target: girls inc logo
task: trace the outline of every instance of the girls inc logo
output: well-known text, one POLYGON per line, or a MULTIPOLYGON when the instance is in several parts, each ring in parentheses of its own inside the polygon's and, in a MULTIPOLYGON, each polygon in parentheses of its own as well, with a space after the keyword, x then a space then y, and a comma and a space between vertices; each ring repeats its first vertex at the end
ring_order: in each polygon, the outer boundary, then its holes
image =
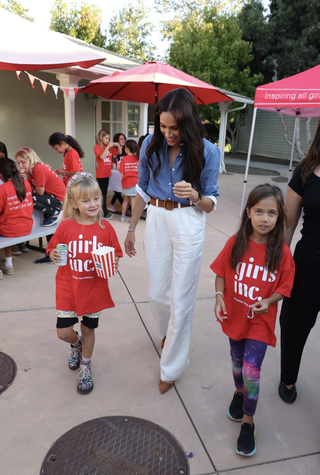
POLYGON ((68 251, 69 263, 72 270, 78 272, 90 272, 96 270, 92 259, 85 259, 89 253, 91 257, 91 252, 95 252, 99 248, 103 246, 103 243, 97 243, 97 236, 93 236, 91 240, 83 240, 83 235, 79 234, 78 240, 70 241, 68 245, 68 251), (82 257, 81 254, 87 255, 82 257))
POLYGON ((249 258, 249 263, 243 262, 239 262, 236 269, 236 274, 234 278, 234 292, 239 295, 247 297, 251 300, 261 301, 262 297, 257 295, 260 289, 255 283, 251 286, 253 280, 264 282, 268 282, 273 283, 276 279, 277 270, 273 273, 269 271, 266 267, 259 266, 254 264, 254 257, 249 258), (245 279, 247 283, 243 282, 245 279))

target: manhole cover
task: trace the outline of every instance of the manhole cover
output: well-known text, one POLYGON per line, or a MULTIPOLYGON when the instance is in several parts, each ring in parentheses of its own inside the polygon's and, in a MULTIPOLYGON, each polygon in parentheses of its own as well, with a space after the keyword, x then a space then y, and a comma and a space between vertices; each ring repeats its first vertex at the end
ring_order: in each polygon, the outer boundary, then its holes
POLYGON ((42 465, 41 474, 50 475, 167 475, 189 475, 189 469, 188 460, 176 439, 167 431, 161 427, 143 419, 121 416, 114 416, 95 419, 76 426, 58 439, 48 452, 42 465))
POLYGON ((4 353, 0 352, 0 394, 6 390, 8 386, 10 386, 14 379, 16 374, 16 366, 14 360, 9 356, 4 353))

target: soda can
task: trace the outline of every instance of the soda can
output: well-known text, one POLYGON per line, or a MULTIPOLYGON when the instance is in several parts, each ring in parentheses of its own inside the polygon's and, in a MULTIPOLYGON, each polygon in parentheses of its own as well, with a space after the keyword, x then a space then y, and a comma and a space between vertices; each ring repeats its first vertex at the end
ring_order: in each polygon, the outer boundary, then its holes
POLYGON ((58 244, 56 247, 61 257, 61 259, 60 261, 55 264, 59 266, 63 266, 67 265, 67 260, 68 246, 65 244, 58 244))

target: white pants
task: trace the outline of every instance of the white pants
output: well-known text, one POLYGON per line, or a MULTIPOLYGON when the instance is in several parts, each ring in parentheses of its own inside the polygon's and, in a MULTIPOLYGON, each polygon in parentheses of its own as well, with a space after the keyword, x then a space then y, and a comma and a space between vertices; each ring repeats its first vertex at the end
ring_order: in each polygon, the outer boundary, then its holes
POLYGON ((200 272, 204 241, 205 219, 205 213, 192 207, 177 208, 170 211, 150 205, 148 209, 144 240, 144 248, 146 259, 150 306, 157 323, 159 333, 161 340, 166 336, 165 344, 160 361, 160 378, 164 381, 176 381, 189 364, 189 358, 190 341, 197 289, 200 272))

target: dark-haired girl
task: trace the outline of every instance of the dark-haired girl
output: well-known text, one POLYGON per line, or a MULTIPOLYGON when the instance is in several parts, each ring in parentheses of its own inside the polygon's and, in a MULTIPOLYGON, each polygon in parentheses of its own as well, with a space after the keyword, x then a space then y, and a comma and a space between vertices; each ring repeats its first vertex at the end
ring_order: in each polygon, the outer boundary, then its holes
MULTIPOLYGON (((124 134, 120 133, 116 133, 113 138, 113 143, 118 143, 120 148, 119 152, 116 157, 114 155, 113 160, 119 164, 122 158, 126 155, 125 148, 126 137, 124 134)), ((116 212, 117 210, 115 206, 117 199, 122 206, 123 200, 123 199, 122 195, 120 191, 114 191, 114 195, 113 196, 110 204, 107 211, 116 212)))
POLYGON ((284 296, 289 297, 293 283, 294 273, 294 262, 290 251, 284 240, 285 211, 282 193, 278 187, 265 184, 254 188, 249 195, 248 199, 237 234, 229 239, 224 248, 210 267, 216 274, 216 293, 215 316, 220 323, 225 334, 229 337, 233 376, 236 389, 227 413, 231 420, 242 422, 241 429, 236 448, 238 454, 251 457, 256 452, 253 417, 255 413, 259 395, 260 375, 261 367, 268 345, 275 346, 276 340, 274 332, 277 313, 277 303, 284 296))
POLYGON ((281 379, 279 387, 279 394, 282 400, 291 405, 296 399, 297 395, 296 385, 303 351, 309 335, 316 322, 320 308, 320 174, 320 120, 315 135, 306 157, 296 167, 289 185, 286 201, 286 206, 288 219, 285 231, 285 240, 289 247, 303 209, 303 223, 301 231, 302 237, 297 244, 294 251, 294 259, 296 267, 296 272, 291 297, 284 299, 280 316, 281 340, 281 379))
POLYGON ((126 215, 127 208, 131 199, 131 209, 133 209, 137 192, 136 190, 136 186, 138 182, 138 172, 139 154, 140 148, 135 140, 127 140, 125 144, 125 148, 126 156, 123 157, 119 165, 119 171, 122 175, 122 186, 124 198, 122 205, 122 214, 121 221, 124 222, 127 220, 126 215))
POLYGON ((189 363, 190 338, 203 250, 206 213, 212 212, 218 193, 217 181, 219 172, 220 154, 217 147, 203 138, 204 134, 203 128, 194 98, 187 90, 180 88, 169 92, 159 100, 155 108, 154 127, 154 134, 144 139, 139 158, 139 177, 134 212, 129 226, 125 244, 126 253, 132 258, 135 254, 135 229, 146 203, 151 203, 148 209, 144 241, 148 280, 150 307, 156 320, 163 350, 160 362, 160 378, 159 389, 162 394, 169 390, 187 367, 189 363))
POLYGON ((63 181, 66 186, 71 176, 80 171, 83 171, 81 160, 84 156, 84 153, 80 145, 73 137, 69 135, 65 135, 59 132, 56 132, 49 137, 49 145, 58 153, 64 154, 63 167, 54 171, 63 177, 63 181))
MULTIPOLYGON (((18 170, 14 161, 8 158, 1 158, 0 163, 0 179, 4 182, 0 187, 0 235, 7 237, 16 237, 30 234, 33 224, 32 212, 33 210, 33 204, 31 192, 31 185, 25 180, 20 177, 18 170)), ((3 273, 11 276, 14 272, 12 261, 12 245, 5 248, 6 261, 0 264, 0 279, 3 278, 3 273)))

